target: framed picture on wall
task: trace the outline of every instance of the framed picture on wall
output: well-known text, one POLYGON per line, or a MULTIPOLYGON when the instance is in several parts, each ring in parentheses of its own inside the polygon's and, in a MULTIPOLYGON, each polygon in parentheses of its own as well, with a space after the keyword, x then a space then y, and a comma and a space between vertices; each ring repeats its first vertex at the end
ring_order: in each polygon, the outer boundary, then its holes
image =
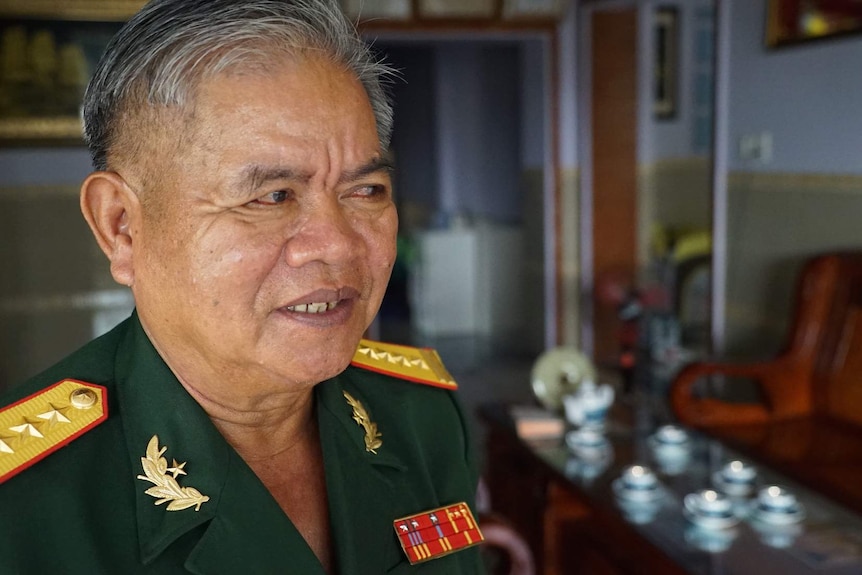
POLYGON ((497 0, 419 0, 418 4, 419 8, 418 12, 420 17, 432 19, 489 19, 495 16, 495 12, 497 8, 497 0))
POLYGON ((855 0, 768 0, 767 11, 766 45, 773 48, 797 44, 804 42, 857 34, 862 30, 862 2, 855 0))
POLYGON ((144 4, 143 0, 4 0, 0 5, 0 143, 8 145, 39 144, 82 144, 82 126, 80 118, 80 105, 85 87, 106 45, 122 24, 144 4))
POLYGON ((654 31, 654 85, 653 114, 656 119, 666 120, 675 118, 677 112, 679 60, 679 15, 677 7, 661 6, 655 10, 654 31))

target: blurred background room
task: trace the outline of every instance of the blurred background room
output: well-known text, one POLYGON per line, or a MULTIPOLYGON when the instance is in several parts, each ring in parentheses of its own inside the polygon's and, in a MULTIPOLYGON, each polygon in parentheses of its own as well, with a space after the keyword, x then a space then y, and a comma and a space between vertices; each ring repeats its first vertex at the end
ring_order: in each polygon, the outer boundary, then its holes
MULTIPOLYGON (((488 434, 476 411, 485 404, 537 404, 530 374, 542 353, 562 345, 586 356, 622 399, 644 388, 665 405, 672 379, 686 363, 708 357, 767 358, 779 352, 793 321, 796 283, 805 262, 816 253, 862 249, 862 73, 862 17, 858 2, 833 0, 344 0, 344 7, 379 54, 400 71, 390 86, 397 108, 392 150, 396 162, 395 195, 400 215, 398 258, 384 304, 369 336, 385 341, 436 348, 457 381, 481 447, 488 434)), ((81 139, 78 106, 87 78, 111 33, 143 3, 135 0, 0 0, 0 391, 36 373, 125 318, 134 306, 129 291, 111 281, 107 264, 79 213, 77 192, 91 165, 81 139)))

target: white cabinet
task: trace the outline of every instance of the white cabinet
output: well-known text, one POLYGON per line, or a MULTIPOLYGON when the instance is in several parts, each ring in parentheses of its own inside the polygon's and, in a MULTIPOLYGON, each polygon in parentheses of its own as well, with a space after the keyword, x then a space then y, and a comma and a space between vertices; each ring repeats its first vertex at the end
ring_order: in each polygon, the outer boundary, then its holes
POLYGON ((524 322, 523 290, 522 231, 518 227, 484 224, 462 229, 423 231, 417 237, 418 259, 411 278, 410 292, 415 329, 423 336, 487 336, 492 340, 508 340, 522 330, 524 322))

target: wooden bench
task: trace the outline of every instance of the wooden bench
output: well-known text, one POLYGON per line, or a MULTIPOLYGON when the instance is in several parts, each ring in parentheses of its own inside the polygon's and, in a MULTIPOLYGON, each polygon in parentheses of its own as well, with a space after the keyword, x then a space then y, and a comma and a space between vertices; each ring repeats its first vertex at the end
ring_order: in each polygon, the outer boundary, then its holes
POLYGON ((687 366, 674 380, 670 393, 672 409, 682 423, 708 432, 750 456, 753 460, 764 462, 862 513, 862 252, 824 254, 809 260, 802 271, 797 289, 795 317, 784 351, 772 360, 746 364, 702 362, 687 366), (723 399, 739 380, 731 378, 753 379, 759 387, 760 400, 741 403, 723 399), (720 398, 710 395, 702 382, 720 376, 725 391, 720 398))

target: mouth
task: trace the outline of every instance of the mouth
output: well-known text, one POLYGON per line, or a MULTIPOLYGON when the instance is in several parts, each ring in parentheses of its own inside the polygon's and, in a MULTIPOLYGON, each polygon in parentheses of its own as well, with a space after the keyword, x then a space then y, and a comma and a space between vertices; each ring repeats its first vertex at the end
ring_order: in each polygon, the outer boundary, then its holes
POLYGON ((320 314, 332 310, 339 305, 340 300, 335 301, 321 302, 315 302, 304 304, 299 304, 291 306, 285 306, 288 311, 299 313, 314 314, 320 314))
POLYGON ((294 317, 327 317, 349 312, 355 302, 361 294, 357 289, 350 287, 342 287, 337 289, 320 289, 306 294, 288 303, 280 308, 285 312, 289 313, 294 317))

